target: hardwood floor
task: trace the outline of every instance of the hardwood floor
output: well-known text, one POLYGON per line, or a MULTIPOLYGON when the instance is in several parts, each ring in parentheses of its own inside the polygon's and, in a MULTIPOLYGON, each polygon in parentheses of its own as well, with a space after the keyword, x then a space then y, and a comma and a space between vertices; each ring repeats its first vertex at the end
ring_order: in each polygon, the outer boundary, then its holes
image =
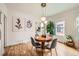
MULTIPOLYGON (((41 56, 41 49, 38 49, 36 52, 36 49, 30 44, 32 43, 27 42, 29 43, 22 43, 11 46, 9 46, 5 48, 5 52, 4 55, 7 56, 41 56)), ((63 44, 57 42, 56 50, 59 57, 60 56, 79 56, 79 51, 77 51, 74 49, 63 44)), ((50 56, 51 54, 49 50, 45 49, 44 54, 44 56, 50 56)), ((52 49, 52 56, 56 56, 56 54, 55 49, 52 49)))
POLYGON ((63 56, 79 56, 79 51, 78 51, 75 49, 65 45, 60 43, 57 43, 56 50, 57 48, 58 55, 63 56))

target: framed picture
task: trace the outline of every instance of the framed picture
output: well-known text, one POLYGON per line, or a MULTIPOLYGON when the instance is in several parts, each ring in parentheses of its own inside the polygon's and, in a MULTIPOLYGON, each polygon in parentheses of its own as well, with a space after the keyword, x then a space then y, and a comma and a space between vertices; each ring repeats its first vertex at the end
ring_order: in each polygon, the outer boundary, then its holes
POLYGON ((29 30, 32 26, 32 21, 27 18, 24 18, 24 26, 25 32, 28 28, 29 30))
POLYGON ((56 35, 63 36, 65 35, 65 21, 60 21, 56 23, 56 35))
POLYGON ((12 26, 13 24, 12 28, 13 26, 12 31, 14 32, 23 31, 24 29, 24 19, 21 17, 17 16, 13 16, 12 19, 12 26))
POLYGON ((31 28, 32 27, 32 23, 29 19, 26 23, 27 28, 31 28))

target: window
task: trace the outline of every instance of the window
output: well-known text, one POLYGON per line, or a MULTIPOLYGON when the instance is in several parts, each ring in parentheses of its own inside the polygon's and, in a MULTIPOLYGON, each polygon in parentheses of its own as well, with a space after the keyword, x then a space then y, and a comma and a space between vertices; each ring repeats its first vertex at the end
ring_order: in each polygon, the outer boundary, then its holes
POLYGON ((76 19, 76 27, 78 34, 79 32, 79 15, 76 19))
POLYGON ((64 34, 65 30, 65 21, 59 21, 61 22, 57 22, 56 25, 56 35, 64 36, 65 32, 64 34))

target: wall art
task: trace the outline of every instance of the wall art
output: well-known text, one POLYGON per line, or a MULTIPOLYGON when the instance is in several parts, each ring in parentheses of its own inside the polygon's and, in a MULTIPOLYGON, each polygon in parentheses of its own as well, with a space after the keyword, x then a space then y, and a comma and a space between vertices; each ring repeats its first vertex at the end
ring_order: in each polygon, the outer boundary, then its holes
POLYGON ((16 16, 12 17, 13 19, 12 18, 13 29, 11 30, 16 31, 22 31, 24 28, 24 19, 21 17, 16 16))
POLYGON ((31 29, 32 25, 32 21, 27 18, 24 18, 24 27, 25 31, 29 29, 31 29))
POLYGON ((27 24, 27 28, 31 28, 32 27, 32 23, 29 19, 26 24, 27 24))

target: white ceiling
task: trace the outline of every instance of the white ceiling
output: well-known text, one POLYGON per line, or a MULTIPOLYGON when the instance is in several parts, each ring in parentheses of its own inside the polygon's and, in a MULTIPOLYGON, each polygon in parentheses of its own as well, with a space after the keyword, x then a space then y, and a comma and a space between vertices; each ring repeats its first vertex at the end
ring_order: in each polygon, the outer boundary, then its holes
MULTIPOLYGON (((28 14, 37 15, 39 16, 43 14, 42 11, 43 13, 43 9, 40 4, 41 3, 10 3, 6 4, 8 9, 13 11, 17 11, 28 14)), ((46 10, 46 15, 49 16, 53 15, 57 13, 59 13, 66 10, 70 9, 76 6, 78 6, 77 2, 76 4, 74 3, 47 3, 46 10)))

